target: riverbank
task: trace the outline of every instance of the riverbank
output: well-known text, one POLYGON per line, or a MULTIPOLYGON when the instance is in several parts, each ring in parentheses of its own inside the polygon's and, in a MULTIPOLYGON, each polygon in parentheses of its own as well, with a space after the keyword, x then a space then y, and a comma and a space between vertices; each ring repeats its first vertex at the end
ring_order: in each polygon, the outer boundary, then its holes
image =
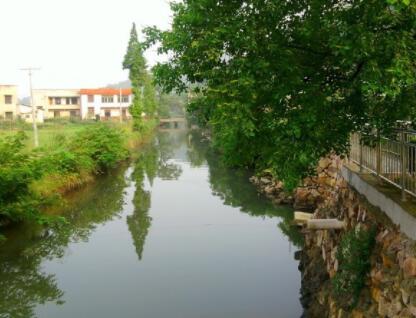
POLYGON ((416 317, 416 242, 404 234, 383 211, 386 207, 376 207, 348 183, 344 176, 345 162, 337 157, 321 159, 315 177, 307 178, 301 186, 291 193, 284 193, 281 183, 272 179, 268 174, 251 179, 262 192, 268 193, 269 198, 278 202, 290 199, 295 208, 312 213, 312 218, 323 219, 337 219, 344 222, 346 228, 335 230, 303 230, 305 244, 302 251, 295 256, 300 260, 299 268, 302 273, 301 301, 305 309, 305 317, 416 317))
POLYGON ((41 212, 64 194, 81 187, 94 180, 97 176, 102 174, 130 158, 139 145, 151 136, 156 125, 156 121, 148 121, 141 133, 134 131, 130 123, 56 123, 47 125, 39 128, 40 147, 34 150, 31 145, 31 133, 27 134, 23 131, 8 131, 2 134, 4 138, 0 138, 0 186, 0 223, 3 227, 9 224, 24 221, 48 222, 52 220, 41 212))
MULTIPOLYGON (((95 165, 89 165, 75 172, 70 172, 66 171, 62 172, 48 174, 39 180, 35 181, 31 188, 41 196, 49 196, 55 193, 62 195, 74 190, 86 184, 95 180, 96 175, 106 171, 99 171, 95 165)), ((119 151, 127 151, 127 155, 122 154, 115 164, 118 164, 135 156, 134 150, 135 151, 153 135, 153 131, 157 124, 155 121, 149 121, 145 123, 143 132, 134 131, 131 123, 112 123, 106 124, 113 129, 121 132, 123 140, 122 146, 119 151)), ((71 127, 70 125, 69 129, 65 134, 65 139, 71 139, 76 133, 80 133, 84 129, 88 129, 88 127, 92 127, 97 124, 91 123, 93 124, 71 127)), ((52 141, 46 149, 50 149, 56 146, 52 141)))

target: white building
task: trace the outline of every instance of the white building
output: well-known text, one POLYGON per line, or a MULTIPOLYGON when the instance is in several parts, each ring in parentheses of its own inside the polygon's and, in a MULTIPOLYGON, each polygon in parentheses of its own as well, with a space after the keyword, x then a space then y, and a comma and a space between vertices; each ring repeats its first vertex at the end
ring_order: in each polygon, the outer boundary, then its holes
POLYGON ((128 109, 133 100, 132 89, 126 89, 99 88, 101 89, 80 89, 81 111, 81 119, 87 119, 100 118, 106 120, 113 118, 120 118, 121 115, 125 120, 131 117, 128 109))
MULTIPOLYGON (((18 107, 18 111, 20 118, 26 122, 30 123, 34 122, 32 120, 32 107, 27 105, 19 104, 18 107)), ((38 107, 36 113, 36 119, 37 123, 43 123, 44 121, 44 110, 40 107, 38 107)))

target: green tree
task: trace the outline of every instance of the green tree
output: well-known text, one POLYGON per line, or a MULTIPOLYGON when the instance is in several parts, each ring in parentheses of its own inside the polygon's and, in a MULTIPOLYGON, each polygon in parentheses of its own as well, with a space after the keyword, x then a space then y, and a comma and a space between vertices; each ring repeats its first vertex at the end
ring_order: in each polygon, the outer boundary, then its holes
POLYGON ((156 97, 156 90, 153 83, 153 80, 150 74, 148 74, 145 77, 143 92, 144 111, 148 117, 153 117, 157 114, 156 113, 158 107, 156 97))
POLYGON ((415 36, 416 10, 414 1, 407 0, 399 1, 362 0, 336 1, 322 0, 288 1, 247 0, 243 1, 213 0, 186 0, 171 5, 173 13, 172 31, 161 31, 155 28, 146 28, 147 46, 160 41, 159 52, 171 56, 169 61, 158 64, 154 69, 155 81, 167 91, 175 90, 184 91, 190 86, 198 97, 188 108, 201 121, 211 127, 215 144, 229 164, 255 167, 259 169, 269 168, 290 187, 296 186, 299 180, 312 172, 319 158, 333 152, 342 154, 348 151, 350 133, 364 128, 377 129, 382 132, 395 124, 396 120, 410 117, 414 108, 416 76, 416 45, 415 36))
POLYGON ((122 64, 124 69, 129 69, 129 78, 131 82, 133 94, 133 100, 130 108, 130 112, 134 120, 134 126, 136 130, 141 130, 143 126, 142 119, 142 114, 145 109, 143 98, 143 88, 145 84, 147 76, 146 65, 146 61, 143 55, 143 49, 138 39, 135 23, 133 23, 127 50, 122 64))
POLYGON ((143 55, 144 51, 143 45, 139 42, 135 24, 133 24, 130 35, 127 51, 124 57, 123 64, 123 69, 128 69, 134 97, 130 110, 134 120, 134 125, 135 129, 140 130, 144 129, 143 126, 143 121, 142 114, 145 113, 147 117, 153 118, 155 115, 158 107, 156 97, 156 91, 153 82, 152 75, 147 71, 146 60, 143 55))

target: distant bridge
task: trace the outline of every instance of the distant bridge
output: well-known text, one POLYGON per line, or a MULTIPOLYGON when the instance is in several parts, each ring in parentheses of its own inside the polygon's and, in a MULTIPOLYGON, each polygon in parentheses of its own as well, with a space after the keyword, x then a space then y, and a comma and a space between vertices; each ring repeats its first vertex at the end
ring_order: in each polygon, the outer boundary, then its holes
POLYGON ((160 127, 164 128, 165 129, 184 129, 186 125, 186 119, 183 117, 174 117, 170 118, 161 118, 160 121, 160 127))
POLYGON ((161 125, 163 123, 169 123, 180 122, 184 122, 186 121, 185 117, 174 117, 170 118, 161 118, 160 121, 161 125))

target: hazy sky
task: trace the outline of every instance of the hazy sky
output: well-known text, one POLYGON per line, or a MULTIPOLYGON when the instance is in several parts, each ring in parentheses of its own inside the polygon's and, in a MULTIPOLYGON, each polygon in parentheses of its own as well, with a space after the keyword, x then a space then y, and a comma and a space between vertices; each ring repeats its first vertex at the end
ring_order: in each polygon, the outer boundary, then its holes
MULTIPOLYGON (((34 88, 93 88, 127 79, 128 73, 122 70, 121 65, 128 41, 132 22, 136 22, 139 33, 143 26, 154 25, 164 29, 169 28, 171 17, 168 0, 4 0, 1 7, 0 30, 1 49, 0 54, 0 84, 14 84, 19 85, 19 96, 28 96, 28 75, 18 69, 29 66, 41 67, 41 70, 36 72, 33 78, 34 88)), ((152 66, 159 58, 154 50, 145 53, 149 63, 152 66)))

